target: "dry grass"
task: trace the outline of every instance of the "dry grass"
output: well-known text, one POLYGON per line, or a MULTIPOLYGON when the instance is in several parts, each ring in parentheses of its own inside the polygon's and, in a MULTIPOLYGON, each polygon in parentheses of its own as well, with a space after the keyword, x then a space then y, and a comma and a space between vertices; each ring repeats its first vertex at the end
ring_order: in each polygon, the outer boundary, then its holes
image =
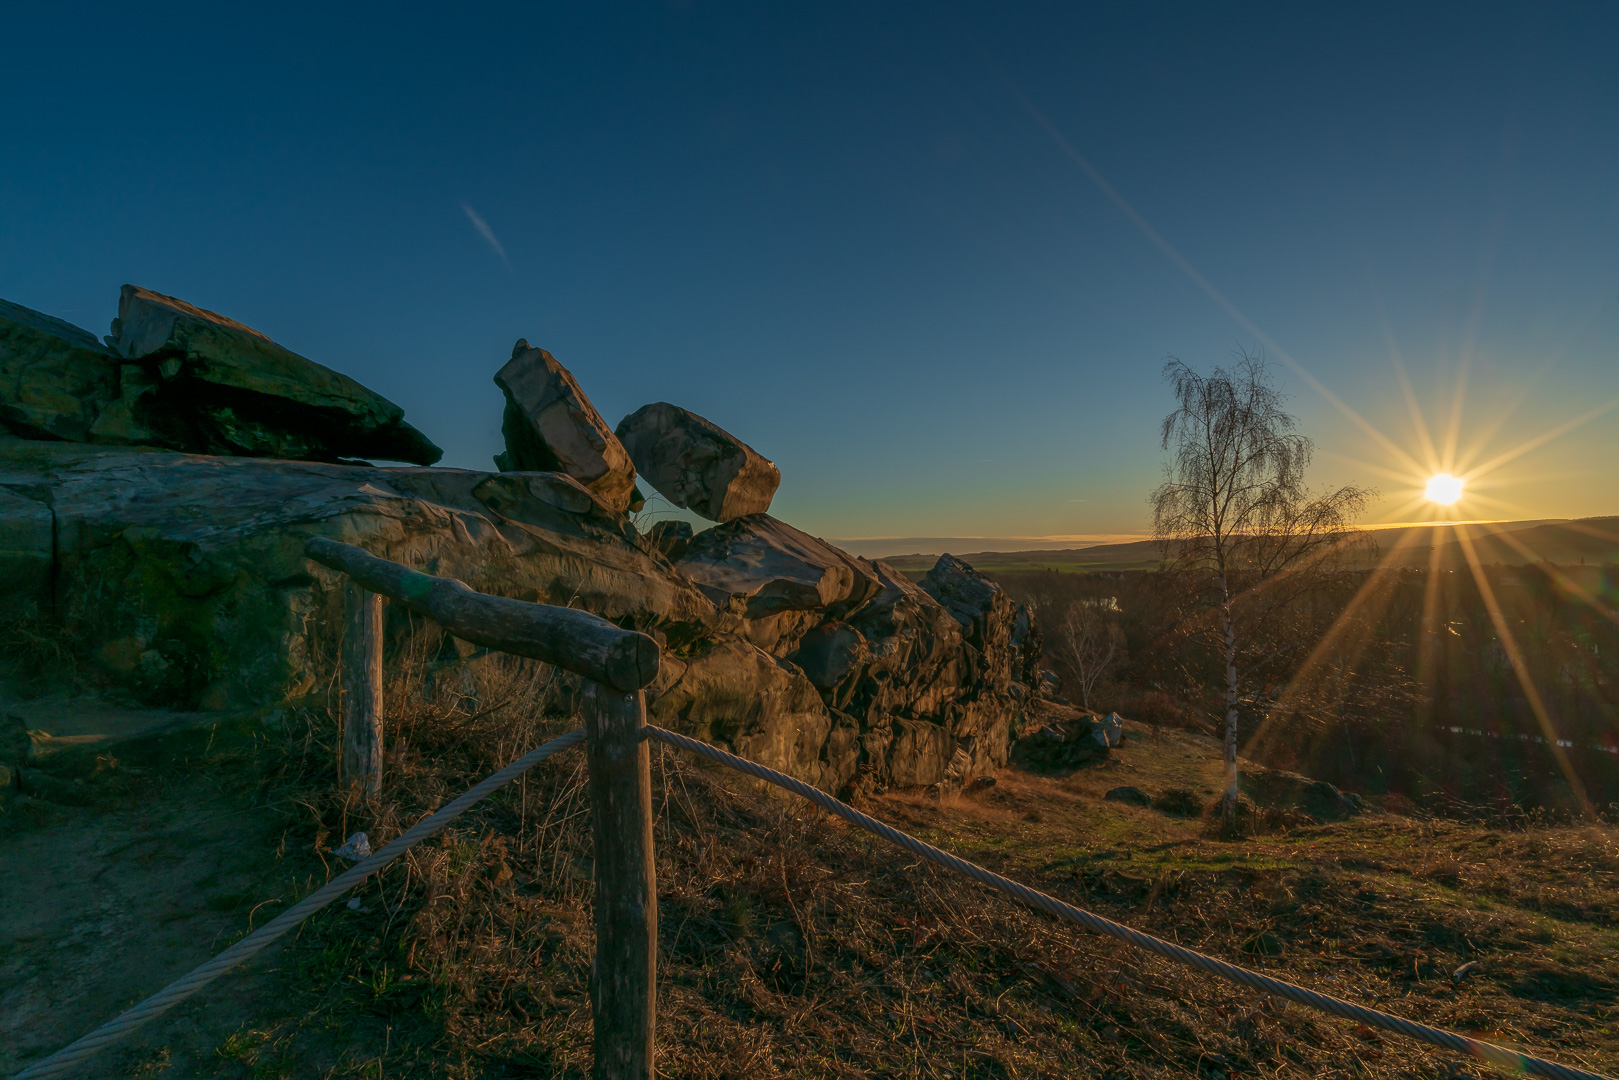
MULTIPOLYGON (((1292 1006, 1277 1004, 1032 913, 733 774, 687 761, 660 745, 653 752, 660 905, 659 1071, 666 1077, 1182 1077, 1187 1076, 1438 1077, 1486 1070, 1292 1006)), ((1103 801, 1103 792, 1121 784, 1206 795, 1219 768, 1199 737, 1168 731, 1065 779, 1003 771, 995 785, 943 800, 896 793, 868 803, 875 815, 1024 882, 1147 931, 1356 1001, 1610 1072, 1619 1072, 1614 1002, 1619 980, 1615 887, 1619 880, 1619 834, 1607 826, 1496 832, 1472 824, 1386 815, 1273 830, 1237 844, 1211 839, 1201 821, 1103 801), (1451 972, 1475 959, 1481 966, 1458 985, 1451 972)), ((589 822, 580 754, 550 760, 357 892, 358 911, 338 904, 310 921, 257 982, 252 1015, 203 1055, 147 1046, 123 1071, 155 1076, 290 1077, 565 1077, 590 1073, 588 974, 592 951, 589 822)), ((301 710, 263 763, 275 782, 257 789, 285 811, 283 876, 304 891, 324 878, 320 854, 358 828, 379 842, 570 723, 570 690, 543 667, 499 656, 445 665, 427 638, 394 664, 385 798, 370 805, 333 788, 335 727, 328 709, 301 710)))

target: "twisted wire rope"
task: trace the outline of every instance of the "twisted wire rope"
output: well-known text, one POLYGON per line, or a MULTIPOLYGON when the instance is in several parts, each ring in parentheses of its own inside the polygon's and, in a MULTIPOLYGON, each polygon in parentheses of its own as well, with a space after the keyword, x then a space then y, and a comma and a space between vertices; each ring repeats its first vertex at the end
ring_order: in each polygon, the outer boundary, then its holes
POLYGON ((484 798, 552 755, 585 741, 584 729, 576 729, 534 749, 488 777, 363 860, 330 881, 271 921, 156 993, 94 1031, 14 1075, 12 1080, 36 1080, 65 1075, 82 1061, 124 1036, 131 1030, 185 1000, 240 963, 255 955, 343 894, 395 860, 418 843, 438 833, 484 798))
POLYGON ((1501 1069, 1559 1080, 1613 1080, 1600 1074, 1527 1055, 1507 1048, 1367 1008, 1232 964, 1141 932, 1069 904, 959 858, 870 817, 817 788, 782 773, 685 736, 651 725, 646 728, 648 737, 691 752, 804 797, 858 827, 945 868, 968 877, 1052 915, 1243 986, 1373 1027, 1393 1032, 1482 1060, 1501 1069))

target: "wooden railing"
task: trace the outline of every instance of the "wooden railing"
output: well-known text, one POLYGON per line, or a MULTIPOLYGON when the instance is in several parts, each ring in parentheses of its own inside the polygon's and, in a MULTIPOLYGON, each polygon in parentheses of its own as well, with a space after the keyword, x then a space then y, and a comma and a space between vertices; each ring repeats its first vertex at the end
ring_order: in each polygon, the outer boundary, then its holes
POLYGON ((382 776, 382 598, 432 618, 456 637, 482 647, 540 660, 582 676, 589 792, 593 821, 596 951, 590 980, 596 1079, 601 1080, 651 1080, 656 1001, 657 911, 649 752, 644 689, 657 675, 661 650, 652 638, 579 610, 508 599, 474 591, 458 580, 421 573, 328 538, 311 538, 304 547, 309 558, 346 575, 342 685, 344 689, 342 779, 373 795, 380 791, 382 776))

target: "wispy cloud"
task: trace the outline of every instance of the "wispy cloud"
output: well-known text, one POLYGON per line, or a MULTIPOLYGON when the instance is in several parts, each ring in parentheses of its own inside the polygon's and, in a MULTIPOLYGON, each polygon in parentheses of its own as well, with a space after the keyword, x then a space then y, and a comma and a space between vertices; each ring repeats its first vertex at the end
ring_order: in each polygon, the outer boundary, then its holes
POLYGON ((463 202, 460 205, 475 230, 483 237, 509 270, 511 266, 509 259, 502 245, 486 221, 469 205, 463 202))

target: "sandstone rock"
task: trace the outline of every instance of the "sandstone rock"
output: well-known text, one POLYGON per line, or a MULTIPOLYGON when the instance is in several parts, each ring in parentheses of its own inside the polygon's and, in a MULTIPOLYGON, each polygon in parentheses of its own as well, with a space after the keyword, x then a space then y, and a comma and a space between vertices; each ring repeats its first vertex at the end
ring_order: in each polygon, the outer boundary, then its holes
POLYGON ((649 716, 654 723, 709 741, 725 744, 737 754, 835 791, 853 776, 852 739, 845 737, 830 749, 834 761, 823 760, 835 720, 801 670, 744 641, 723 641, 687 661, 667 660, 671 673, 667 685, 658 687, 649 704, 649 716))
POLYGON ((677 566, 718 606, 733 605, 749 618, 764 618, 785 611, 818 610, 836 618, 854 610, 881 590, 872 565, 764 514, 757 514, 722 524, 698 534, 677 566))
POLYGON ((1003 692, 1025 665, 1021 650, 1012 643, 1017 612, 1014 604, 999 586, 959 559, 947 554, 941 557, 922 581, 922 589, 932 596, 961 624, 965 638, 974 649, 972 668, 963 676, 972 683, 988 679, 994 691, 1003 692))
POLYGON ((506 449, 495 461, 501 471, 555 471, 569 474, 620 514, 628 508, 635 485, 635 470, 630 457, 573 377, 552 355, 519 339, 510 360, 494 378, 507 397, 502 426, 506 449))
POLYGON ((67 443, 0 441, 0 490, 47 494, 55 517, 56 617, 107 681, 150 702, 190 706, 268 701, 303 692, 320 673, 315 637, 339 618, 334 576, 305 559, 301 546, 308 535, 329 536, 432 573, 458 577, 477 589, 527 600, 582 606, 608 619, 658 629, 677 645, 706 635, 715 607, 664 560, 642 549, 621 519, 606 514, 565 478, 430 468, 382 468, 90 447, 67 443))
POLYGON ((672 404, 661 402, 647 405, 622 419, 615 431, 641 476, 674 504, 720 522, 767 511, 781 478, 776 466, 740 440, 704 418, 672 404))
POLYGON ((886 562, 872 564, 883 589, 849 621, 864 636, 872 661, 862 673, 868 679, 848 696, 850 707, 861 711, 900 712, 907 716, 944 724, 948 707, 973 688, 963 683, 968 661, 960 625, 935 599, 886 562))
POLYGON ((91 428, 101 410, 119 395, 119 366, 116 358, 86 330, 30 309, 0 299, 0 424, 26 437, 89 442, 91 428))
POLYGON ((871 787, 953 785, 1006 762, 1013 725, 1022 712, 1012 695, 993 688, 1012 685, 1007 678, 974 681, 967 675, 981 663, 976 650, 963 637, 961 625, 937 601, 888 564, 873 564, 882 590, 849 618, 824 622, 805 633, 789 657, 802 668, 830 708, 858 719, 860 726, 862 782, 871 787))
POLYGON ((352 379, 283 348, 258 331, 223 316, 133 285, 124 285, 110 343, 125 360, 137 361, 158 384, 130 409, 164 446, 191 451, 300 459, 375 458, 433 464, 443 453, 418 431, 403 422, 403 410, 352 379))

